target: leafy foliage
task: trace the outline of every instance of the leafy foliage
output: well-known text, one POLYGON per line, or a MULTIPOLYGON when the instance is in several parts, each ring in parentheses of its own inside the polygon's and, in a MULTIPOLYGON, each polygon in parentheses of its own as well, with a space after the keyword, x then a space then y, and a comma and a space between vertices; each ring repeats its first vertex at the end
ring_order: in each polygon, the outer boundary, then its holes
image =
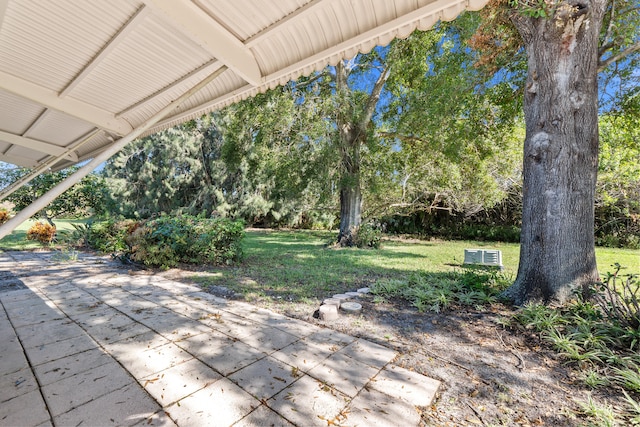
MULTIPOLYGON (((631 274, 622 287, 616 285, 620 266, 616 264, 614 273, 608 273, 603 283, 596 285, 582 296, 578 295, 576 300, 562 307, 551 308, 540 304, 529 304, 520 309, 513 317, 514 323, 527 330, 533 331, 544 341, 548 343, 565 359, 575 364, 583 372, 581 376, 585 384, 593 388, 608 387, 622 389, 628 403, 626 411, 621 416, 632 425, 638 421, 638 402, 633 396, 640 396, 640 354, 638 350, 640 343, 638 300, 638 284, 631 274)), ((597 408, 588 401, 585 407, 585 415, 602 420, 597 408)), ((606 416, 613 419, 613 413, 606 416)))
POLYGON ((244 234, 244 225, 242 221, 232 221, 225 219, 202 219, 184 215, 179 217, 164 216, 146 221, 125 238, 129 246, 132 260, 142 262, 147 265, 165 268, 173 267, 180 262, 190 263, 229 264, 240 261, 242 254, 241 240, 244 234))
POLYGON ((45 245, 50 244, 53 240, 55 236, 56 232, 56 227, 47 223, 40 222, 36 222, 27 232, 27 240, 35 240, 45 245))
MULTIPOLYGON (((95 174, 90 174, 84 178, 77 184, 62 194, 36 215, 37 217, 49 220, 55 217, 67 216, 72 217, 83 217, 102 214, 105 210, 104 198, 105 194, 105 185, 103 179, 95 174)), ((14 204, 14 210, 19 211, 28 206, 56 185, 74 173, 78 168, 72 167, 60 171, 44 173, 38 176, 6 198, 6 200, 14 204)), ((4 167, 0 171, 0 183, 6 186, 11 184, 30 172, 27 168, 4 167)))
POLYGON ((368 248, 379 249, 381 246, 382 232, 369 223, 365 223, 360 226, 355 233, 352 234, 353 238, 353 245, 359 248, 368 248))
POLYGON ((630 274, 625 277, 618 274, 623 267, 619 264, 614 264, 614 273, 607 273, 604 278, 603 282, 594 284, 592 289, 589 290, 588 294, 596 303, 610 321, 626 329, 630 332, 635 330, 639 331, 631 343, 630 348, 640 347, 640 283, 637 275, 630 274))
POLYGON ((450 309, 457 305, 461 305, 474 307, 492 303, 497 301, 497 296, 509 283, 508 279, 496 271, 474 269, 461 272, 439 273, 415 273, 408 280, 388 279, 378 281, 371 288, 371 292, 379 298, 398 297, 411 301, 413 305, 421 311, 439 312, 450 309))

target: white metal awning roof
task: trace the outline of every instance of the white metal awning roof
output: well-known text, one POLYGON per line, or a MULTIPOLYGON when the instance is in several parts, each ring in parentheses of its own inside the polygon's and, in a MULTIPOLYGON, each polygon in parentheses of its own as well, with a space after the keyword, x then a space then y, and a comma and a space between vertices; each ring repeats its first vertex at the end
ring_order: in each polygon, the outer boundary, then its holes
POLYGON ((210 82, 150 129, 154 131, 180 123, 337 62, 371 50, 375 45, 387 45, 394 37, 406 37, 416 28, 426 30, 440 20, 451 20, 466 9, 480 9, 487 0, 0 0, 0 160, 29 168, 47 164, 57 169, 95 156, 121 137, 137 128, 207 76, 215 75, 210 82))

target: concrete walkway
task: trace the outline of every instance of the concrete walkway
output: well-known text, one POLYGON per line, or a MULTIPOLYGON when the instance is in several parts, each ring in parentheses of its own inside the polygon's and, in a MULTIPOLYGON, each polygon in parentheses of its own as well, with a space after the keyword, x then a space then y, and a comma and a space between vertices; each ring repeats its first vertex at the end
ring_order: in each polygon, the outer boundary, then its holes
POLYGON ((73 262, 54 252, 0 252, 0 426, 105 426, 109 425, 254 426, 328 425, 359 426, 417 426, 421 420, 416 406, 429 406, 440 383, 391 364, 396 352, 374 343, 296 320, 241 302, 229 302, 201 291, 198 287, 148 275, 133 276, 106 258, 81 254, 73 262))

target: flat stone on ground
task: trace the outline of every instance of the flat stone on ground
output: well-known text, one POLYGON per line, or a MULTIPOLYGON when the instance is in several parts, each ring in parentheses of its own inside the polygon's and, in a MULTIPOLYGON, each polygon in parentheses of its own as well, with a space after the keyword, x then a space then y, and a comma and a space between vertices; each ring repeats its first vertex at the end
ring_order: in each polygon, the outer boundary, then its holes
POLYGON ((372 388, 387 394, 393 397, 406 401, 415 406, 428 406, 432 404, 438 389, 440 385, 440 381, 422 375, 397 366, 389 366, 384 369, 372 380, 371 385, 372 388))
POLYGON ((348 302, 343 302, 339 308, 347 313, 353 314, 358 313, 362 310, 362 305, 358 303, 354 302, 346 301, 348 302))

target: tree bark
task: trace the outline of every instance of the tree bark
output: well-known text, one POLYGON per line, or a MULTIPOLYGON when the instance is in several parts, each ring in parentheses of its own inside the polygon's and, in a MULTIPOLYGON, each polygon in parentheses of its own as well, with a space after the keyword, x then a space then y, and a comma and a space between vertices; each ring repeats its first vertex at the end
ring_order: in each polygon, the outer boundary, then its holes
POLYGON ((594 242, 594 200, 598 160, 598 107, 597 102, 598 38, 605 8, 605 0, 556 1, 554 9, 547 19, 516 16, 514 22, 525 43, 528 59, 528 75, 524 103, 526 130, 523 165, 523 210, 520 261, 517 277, 513 285, 504 294, 519 305, 529 301, 562 302, 569 298, 575 290, 598 280, 594 242))

